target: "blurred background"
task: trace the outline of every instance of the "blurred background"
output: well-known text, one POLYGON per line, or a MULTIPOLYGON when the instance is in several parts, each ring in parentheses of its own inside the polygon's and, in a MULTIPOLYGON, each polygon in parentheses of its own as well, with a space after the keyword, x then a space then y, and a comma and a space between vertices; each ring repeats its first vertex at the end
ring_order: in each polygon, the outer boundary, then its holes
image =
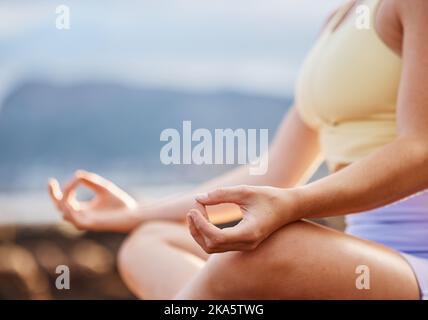
MULTIPOLYGON (((0 0, 0 298, 41 299, 55 299, 134 298, 117 277, 114 255, 125 235, 79 232, 69 225, 62 223, 50 202, 46 190, 47 178, 54 176, 64 183, 79 168, 91 170, 109 178, 138 198, 146 195, 153 196, 180 191, 231 168, 227 166, 164 166, 159 159, 159 152, 164 143, 159 140, 160 132, 166 128, 181 129, 182 121, 191 119, 193 128, 269 128, 271 139, 277 127, 293 100, 293 89, 298 70, 328 14, 343 1, 339 0, 316 1, 312 0, 182 0, 62 1, 0 0), (71 272, 71 290, 56 290, 55 285, 55 267, 60 264, 69 265, 71 272), (70 13, 70 29, 58 29, 56 8, 66 4, 70 13)), ((326 174, 323 166, 316 176, 326 174)))

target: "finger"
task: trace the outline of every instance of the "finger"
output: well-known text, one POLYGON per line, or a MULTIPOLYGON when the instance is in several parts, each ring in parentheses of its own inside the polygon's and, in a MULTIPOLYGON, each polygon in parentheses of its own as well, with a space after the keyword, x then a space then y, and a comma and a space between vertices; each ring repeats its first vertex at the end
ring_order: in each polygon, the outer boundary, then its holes
POLYGON ((58 182, 55 178, 50 178, 48 184, 48 191, 51 198, 57 208, 59 209, 60 205, 60 202, 63 196, 62 193, 60 186, 58 182))
POLYGON ((209 217, 205 206, 202 204, 198 202, 196 202, 195 205, 195 209, 201 212, 201 213, 204 217, 205 218, 209 221, 209 217))
MULTIPOLYGON (((81 170, 78 170, 75 175, 77 180, 84 185, 93 191, 98 194, 100 193, 111 194, 126 205, 131 208, 135 208, 137 205, 136 201, 127 193, 115 184, 109 180, 102 177, 94 173, 81 170)), ((90 204, 87 205, 90 207, 90 204)))
POLYGON ((211 240, 203 235, 199 231, 196 226, 195 222, 194 222, 191 214, 189 212, 188 219, 190 232, 192 236, 195 240, 206 253, 211 254, 224 252, 231 251, 245 251, 254 249, 255 247, 253 243, 238 241, 234 242, 229 240, 221 242, 211 240))
POLYGON ((212 247, 221 245, 227 241, 225 238, 224 234, 221 229, 217 227, 207 220, 199 210, 191 209, 189 213, 197 231, 203 236, 206 244, 208 248, 212 248, 212 247))
POLYGON ((57 180, 53 178, 52 177, 49 181, 48 185, 48 189, 50 196, 56 207, 62 214, 62 217, 66 220, 68 220, 68 214, 62 203, 63 197, 63 195, 59 184, 57 180))
POLYGON ((69 210, 67 210, 67 206, 71 207, 74 210, 79 210, 81 207, 79 203, 76 198, 76 189, 79 185, 79 180, 75 178, 72 179, 74 180, 72 180, 66 184, 63 190, 63 196, 59 204, 61 209, 66 215, 69 214, 69 210))
POLYGON ((191 215, 189 213, 187 216, 187 220, 190 232, 195 241, 206 251, 206 244, 204 238, 197 229, 191 215))
POLYGON ((263 236, 258 224, 257 221, 248 219, 244 217, 239 223, 232 227, 222 229, 225 235, 229 242, 239 242, 243 244, 252 244, 260 241, 263 236))
POLYGON ((249 197, 252 193, 251 188, 247 186, 235 186, 233 187, 227 187, 221 188, 205 194, 200 194, 195 197, 196 201, 202 204, 207 205, 215 205, 223 203, 234 203, 239 205, 241 204, 245 204, 249 197))
POLYGON ((69 208, 67 205, 62 199, 59 204, 59 209, 62 213, 63 217, 63 219, 67 221, 72 222, 70 210, 71 209, 71 205, 69 208))
POLYGON ((215 226, 203 217, 202 213, 193 209, 190 214, 197 230, 204 238, 204 242, 207 249, 203 248, 209 253, 242 250, 249 250, 254 248, 260 242, 261 236, 260 232, 257 231, 258 227, 255 221, 243 220, 237 225, 233 227, 220 229, 215 226))
POLYGON ((88 219, 87 219, 83 216, 81 212, 72 207, 69 202, 65 202, 63 205, 64 209, 67 213, 68 218, 67 220, 73 224, 73 225, 79 229, 88 229, 89 223, 88 219))
POLYGON ((62 201, 65 202, 64 201, 68 202, 71 199, 75 197, 75 191, 76 189, 79 185, 79 180, 75 178, 74 178, 64 186, 63 195, 62 201))

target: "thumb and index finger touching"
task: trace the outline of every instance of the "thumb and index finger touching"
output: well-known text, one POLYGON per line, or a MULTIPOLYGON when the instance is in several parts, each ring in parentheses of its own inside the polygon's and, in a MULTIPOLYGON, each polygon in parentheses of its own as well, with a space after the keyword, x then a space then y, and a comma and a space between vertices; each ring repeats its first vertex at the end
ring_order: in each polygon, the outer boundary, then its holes
POLYGON ((107 191, 110 185, 109 181, 96 174, 87 171, 79 170, 75 174, 71 181, 66 184, 62 190, 58 180, 54 178, 50 178, 48 182, 48 191, 51 198, 55 205, 61 210, 62 203, 68 201, 72 199, 78 186, 83 185, 96 193, 107 191))
POLYGON ((232 228, 226 228, 220 229, 209 221, 208 215, 205 206, 215 205, 225 203, 231 203, 239 205, 245 205, 253 193, 251 191, 247 186, 237 186, 235 187, 226 187, 204 194, 196 195, 196 206, 189 211, 188 218, 191 231, 192 234, 198 242, 209 240, 221 241, 230 241, 240 239, 241 235, 245 230, 245 225, 239 224, 232 228))

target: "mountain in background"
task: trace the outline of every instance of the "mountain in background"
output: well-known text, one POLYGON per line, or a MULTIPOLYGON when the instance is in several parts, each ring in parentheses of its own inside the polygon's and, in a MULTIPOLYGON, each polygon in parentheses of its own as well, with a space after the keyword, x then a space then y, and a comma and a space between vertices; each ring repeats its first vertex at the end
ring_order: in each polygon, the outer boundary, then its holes
POLYGON ((45 82, 32 81, 21 84, 6 98, 0 113, 0 188, 4 189, 29 187, 44 182, 45 175, 61 175, 77 168, 85 168, 99 172, 120 171, 125 175, 138 181, 142 176, 146 182, 164 182, 173 177, 194 180, 198 180, 208 173, 223 171, 225 166, 210 166, 215 168, 188 166, 175 166, 169 167, 162 165, 159 159, 160 150, 165 143, 159 140, 160 133, 167 128, 176 128, 181 132, 183 120, 192 120, 192 129, 239 128, 268 128, 271 138, 291 102, 291 99, 224 91, 212 92, 189 92, 166 89, 132 87, 111 83, 84 83, 67 86, 60 86, 45 82))

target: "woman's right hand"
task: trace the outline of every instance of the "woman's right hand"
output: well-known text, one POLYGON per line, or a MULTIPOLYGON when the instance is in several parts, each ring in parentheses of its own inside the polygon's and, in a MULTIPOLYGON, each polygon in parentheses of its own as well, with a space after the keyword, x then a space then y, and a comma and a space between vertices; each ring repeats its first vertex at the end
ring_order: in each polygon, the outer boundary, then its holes
POLYGON ((63 214, 63 218, 71 223, 80 230, 105 231, 128 232, 137 226, 141 221, 141 215, 137 209, 137 202, 127 193, 121 189, 112 182, 96 174, 79 170, 70 182, 62 190, 57 180, 53 178, 49 179, 48 187, 49 193, 54 203, 58 209, 63 214), (78 201, 76 198, 76 188, 83 185, 95 193, 95 197, 90 201, 78 201))

